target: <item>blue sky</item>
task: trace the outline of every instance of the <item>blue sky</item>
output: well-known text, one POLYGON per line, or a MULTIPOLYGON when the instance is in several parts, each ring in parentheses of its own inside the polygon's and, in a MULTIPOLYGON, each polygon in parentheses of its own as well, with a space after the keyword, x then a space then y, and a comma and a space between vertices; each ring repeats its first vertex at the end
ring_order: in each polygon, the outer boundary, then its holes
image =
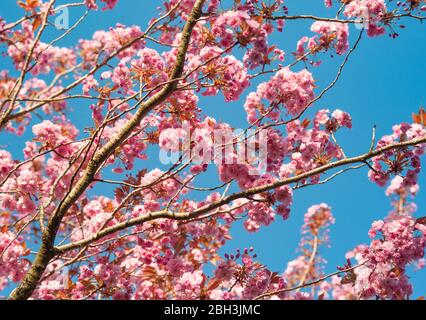
MULTIPOLYGON (((420 104, 426 103, 426 61, 424 54, 426 50, 426 25, 415 21, 404 20, 405 29, 399 29, 400 37, 392 39, 387 36, 369 38, 365 36, 346 66, 341 78, 334 88, 312 107, 312 112, 325 108, 332 109, 338 108, 350 112, 353 119, 353 128, 338 133, 337 137, 348 155, 354 155, 368 151, 373 125, 377 125, 377 137, 389 133, 392 125, 411 120, 411 114, 419 109, 420 104)), ((345 173, 327 185, 310 187, 296 191, 290 219, 284 222, 279 218, 271 225, 254 234, 248 234, 239 223, 232 230, 233 239, 223 251, 233 252, 237 248, 253 246, 261 261, 275 271, 282 271, 288 261, 295 257, 304 214, 311 205, 324 202, 332 207, 336 222, 330 233, 332 247, 323 251, 323 255, 329 263, 325 271, 334 272, 337 265, 343 265, 345 253, 358 244, 369 241, 367 233, 373 221, 385 217, 391 208, 389 199, 385 195, 383 189, 369 182, 366 169, 345 173)), ((60 43, 64 46, 74 45, 79 38, 90 38, 95 30, 105 29, 118 23, 145 27, 149 19, 158 14, 156 8, 162 2, 154 0, 120 0, 114 11, 92 12, 78 29, 60 43)), ((243 109, 244 97, 239 101, 226 104, 220 94, 216 97, 200 97, 200 105, 206 114, 230 123, 235 127, 243 128, 247 126, 245 113, 243 109)), ((288 21, 283 33, 275 35, 270 42, 275 43, 285 50, 289 62, 298 40, 305 35, 312 35, 309 29, 311 21, 288 21)), ((322 0, 287 0, 286 4, 290 10, 290 14, 312 14, 332 17, 336 10, 325 10, 322 0)), ((334 78, 341 61, 340 57, 331 59, 325 54, 321 67, 311 69, 320 91, 334 78)), ((91 124, 87 103, 74 101, 72 117, 80 128, 91 124)), ((3 133, 0 134, 0 146, 8 145, 8 149, 13 151, 16 157, 21 157, 23 141, 32 137, 29 132, 20 140, 3 133)), ((13 0, 2 0, 0 4, 0 15, 8 21, 16 20, 22 13, 13 0)), ((411 274, 415 289, 414 298, 426 294, 426 269, 411 274)), ((420 191, 416 199, 418 207, 417 216, 426 216, 426 191, 421 187, 426 186, 425 173, 420 173, 420 191)), ((156 167, 159 155, 152 150, 149 162, 139 162, 140 166, 156 167)), ((70 24, 74 23, 80 16, 81 10, 73 8, 70 12, 70 24)), ((209 171, 204 181, 206 185, 215 181, 213 169, 209 171)), ((10 63, 4 58, 0 58, 0 69, 10 69, 10 63)), ((351 26, 351 45, 356 38, 358 30, 351 26)), ((52 38, 59 33, 51 27, 48 36, 52 38)), ((107 194, 111 190, 99 190, 107 194)), ((300 64, 296 69, 304 67, 300 64)))

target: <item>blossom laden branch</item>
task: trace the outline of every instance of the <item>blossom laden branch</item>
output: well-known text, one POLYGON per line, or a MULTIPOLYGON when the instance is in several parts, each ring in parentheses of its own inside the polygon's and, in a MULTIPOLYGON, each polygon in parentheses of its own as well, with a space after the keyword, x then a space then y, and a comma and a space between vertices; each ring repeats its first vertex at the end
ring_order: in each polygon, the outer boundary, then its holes
POLYGON ((51 217, 43 235, 43 241, 38 253, 29 271, 18 287, 10 294, 10 299, 17 300, 27 299, 32 294, 49 262, 53 258, 55 254, 53 247, 56 236, 63 217, 67 211, 71 206, 89 186, 93 181, 95 173, 102 164, 123 141, 131 134, 133 130, 148 113, 156 106, 166 99, 173 91, 177 85, 177 80, 183 73, 186 54, 189 45, 192 31, 197 21, 201 14, 202 6, 205 0, 197 0, 182 32, 181 44, 176 59, 176 63, 170 75, 170 82, 160 91, 154 95, 141 105, 138 110, 129 122, 124 126, 120 132, 95 154, 89 163, 82 178, 78 181, 69 193, 58 206, 51 217))
MULTIPOLYGON (((334 87, 363 34, 372 38, 388 32, 395 38, 400 13, 416 16, 426 9, 425 1, 354 0, 340 4, 334 19, 311 15, 290 16, 282 0, 272 2, 236 1, 232 7, 215 0, 208 2, 166 0, 158 18, 147 21, 147 28, 119 25, 108 30, 97 30, 90 39, 81 39, 76 47, 62 48, 56 43, 75 30, 85 16, 54 40, 33 45, 46 14, 52 15, 57 11, 47 9, 49 2, 29 1, 20 3, 28 15, 11 24, 0 18, 0 39, 19 76, 7 70, 0 71, 0 104, 14 108, 4 121, 2 134, 21 135, 31 124, 33 140, 25 139, 24 158, 1 145, 0 154, 0 288, 18 285, 9 299, 100 299, 252 299, 267 294, 261 298, 298 299, 366 299, 377 296, 383 299, 407 299, 412 291, 404 266, 414 262, 421 268, 426 241, 425 219, 412 217, 415 207, 409 200, 418 190, 421 157, 426 151, 424 109, 413 115, 413 123, 395 124, 391 134, 376 140, 374 128, 368 153, 348 158, 337 132, 352 128, 352 116, 346 111, 321 109, 312 116, 306 112, 334 87), (247 232, 255 232, 280 217, 287 220, 292 210, 295 190, 315 185, 323 185, 348 171, 369 167, 368 178, 381 187, 391 182, 386 192, 395 208, 385 221, 375 221, 368 235, 381 238, 347 253, 344 277, 323 276, 322 244, 329 244, 329 226, 335 222, 329 204, 311 205, 304 217, 298 257, 290 262, 281 275, 258 262, 253 247, 222 255, 219 250, 231 239, 231 228, 240 220, 247 232), (201 96, 223 95, 225 103, 240 100, 247 89, 251 90, 243 103, 248 123, 246 130, 234 129, 233 124, 205 114, 201 96), (284 31, 284 21, 313 20, 310 30, 316 34, 300 38, 292 60, 271 34, 284 31), (326 55, 333 59, 337 55, 343 57, 333 81, 318 94, 314 72, 326 55), (94 121, 87 128, 75 120, 71 104, 94 121), (30 60, 19 94, 13 97, 28 56, 30 60), (151 169, 152 151, 159 149, 161 166, 151 169), (350 47, 350 23, 362 29, 350 47), (216 266, 211 277, 202 270, 207 262, 216 266), (256 90, 251 88, 260 77, 273 74, 269 81, 259 83, 256 90), (351 271, 352 260, 370 262, 351 271), (210 181, 213 166, 217 171, 217 182, 210 181), (299 71, 293 69, 301 61, 307 67, 299 71), (105 195, 105 187, 114 192, 113 196, 105 195)), ((100 2, 112 10, 118 0, 87 0, 65 7, 84 5, 88 11, 97 10, 100 2)), ((325 6, 334 8, 332 0, 326 0, 325 6)))
POLYGON ((165 210, 155 212, 123 222, 105 229, 93 236, 80 241, 55 248, 56 252, 66 252, 81 247, 98 240, 106 236, 136 225, 142 224, 154 220, 166 218, 176 220, 184 220, 193 219, 210 212, 225 205, 230 203, 235 200, 248 197, 278 188, 290 184, 295 183, 335 168, 351 164, 359 163, 363 163, 367 160, 391 150, 404 148, 410 146, 415 146, 426 143, 426 137, 416 139, 390 145, 384 147, 355 157, 347 158, 324 165, 293 177, 266 185, 235 193, 225 197, 218 201, 207 205, 191 212, 184 212, 178 213, 165 210))
POLYGON ((254 300, 262 300, 262 299, 277 295, 282 293, 294 291, 315 285, 316 285, 330 278, 341 274, 350 272, 358 268, 364 264, 359 264, 346 269, 337 271, 324 276, 317 279, 304 284, 301 284, 294 287, 288 288, 283 289, 265 293, 254 298, 254 300))

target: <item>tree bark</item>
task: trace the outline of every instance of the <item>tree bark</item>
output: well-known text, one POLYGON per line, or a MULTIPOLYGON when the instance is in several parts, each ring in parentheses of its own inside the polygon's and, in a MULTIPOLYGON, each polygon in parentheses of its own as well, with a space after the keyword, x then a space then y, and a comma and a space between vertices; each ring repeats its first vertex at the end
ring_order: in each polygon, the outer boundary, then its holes
POLYGON ((48 264, 55 255, 54 242, 60 225, 64 216, 69 209, 86 190, 93 181, 95 174, 102 165, 120 144, 125 141, 140 122, 150 111, 170 96, 171 93, 176 89, 178 81, 183 72, 185 60, 191 37, 192 31, 201 15, 203 4, 205 0, 197 0, 187 21, 183 29, 181 42, 177 56, 176 63, 171 73, 169 81, 164 88, 143 103, 135 114, 117 135, 110 140, 107 144, 94 154, 83 175, 80 179, 55 210, 44 231, 42 244, 31 267, 19 285, 9 296, 9 300, 24 300, 29 298, 36 288, 48 264))

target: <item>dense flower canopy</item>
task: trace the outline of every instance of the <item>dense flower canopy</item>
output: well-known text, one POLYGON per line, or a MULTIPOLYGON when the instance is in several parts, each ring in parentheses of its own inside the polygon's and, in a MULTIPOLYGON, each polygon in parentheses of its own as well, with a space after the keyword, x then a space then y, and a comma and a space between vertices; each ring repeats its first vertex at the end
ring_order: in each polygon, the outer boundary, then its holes
POLYGON ((406 270, 413 263, 419 268, 425 266, 426 218, 416 218, 413 198, 417 192, 422 157, 426 150, 426 120, 422 110, 412 123, 395 124, 384 137, 372 137, 371 148, 358 156, 348 157, 334 134, 352 128, 352 116, 343 109, 319 109, 315 103, 336 84, 351 54, 365 36, 373 38, 388 34, 394 38, 403 19, 424 20, 426 1, 344 0, 325 0, 324 4, 335 18, 291 15, 285 1, 237 0, 228 2, 217 0, 171 0, 161 2, 158 16, 152 18, 147 26, 115 25, 69 47, 58 47, 58 42, 76 29, 85 16, 56 39, 47 40, 46 31, 60 8, 83 6, 89 15, 93 10, 114 10, 119 0, 89 0, 57 6, 54 0, 27 0, 18 3, 26 13, 16 22, 0 19, 0 43, 2 52, 13 68, 0 71, 0 133, 15 137, 30 136, 20 156, 0 144, 0 291, 11 287, 13 299, 409 299, 414 291, 406 270), (394 208, 383 220, 373 222, 369 234, 372 240, 349 251, 333 274, 325 275, 326 260, 321 256, 321 248, 330 245, 329 229, 339 227, 328 204, 307 205, 297 258, 289 262, 282 274, 272 271, 258 259, 253 247, 222 255, 220 251, 231 238, 230 228, 241 219, 247 232, 255 232, 279 219, 288 219, 291 214, 294 194, 300 188, 327 183, 335 176, 360 167, 369 168, 368 178, 379 187, 385 187, 394 208), (204 111, 199 97, 223 96, 222 109, 231 101, 246 111, 247 128, 239 133, 231 124, 209 116, 204 111), (309 31, 294 44, 294 52, 286 52, 272 41, 272 35, 286 32, 286 23, 296 19, 313 20, 309 31), (323 89, 316 86, 315 71, 330 56, 343 58, 333 82, 323 89), (71 120, 72 101, 79 101, 91 114, 91 126, 84 128, 71 120), (147 162, 155 163, 152 149, 170 159, 185 148, 166 169, 148 169, 147 162), (205 189, 199 183, 210 168, 217 174, 218 184, 205 189), (104 185, 114 186, 114 196, 106 196, 97 188, 104 185), (350 41, 350 32, 357 32, 356 41, 350 41), (213 271, 206 271, 206 265, 213 265, 213 271))

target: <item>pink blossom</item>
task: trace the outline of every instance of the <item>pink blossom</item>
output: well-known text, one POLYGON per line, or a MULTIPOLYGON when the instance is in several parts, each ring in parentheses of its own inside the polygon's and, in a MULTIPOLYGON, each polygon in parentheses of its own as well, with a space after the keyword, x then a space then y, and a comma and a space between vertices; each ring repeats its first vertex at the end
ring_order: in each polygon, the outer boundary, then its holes
MULTIPOLYGON (((105 6, 102 10, 113 9, 118 2, 118 0, 99 0, 104 3, 105 3, 105 6)), ((88 8, 91 9, 97 10, 98 8, 97 3, 96 5, 96 0, 85 0, 85 2, 88 8)))
POLYGON ((96 89, 99 85, 98 81, 92 76, 88 76, 83 82, 83 92, 84 94, 88 94, 90 90, 96 89))
POLYGON ((194 299, 198 297, 200 293, 200 286, 203 280, 203 273, 198 270, 197 271, 184 273, 177 282, 175 286, 176 293, 178 298, 183 299, 194 299))
POLYGON ((247 74, 247 70, 242 63, 232 55, 221 56, 222 50, 217 47, 206 47, 200 50, 200 56, 193 59, 190 65, 192 68, 196 68, 202 64, 201 72, 207 74, 209 79, 217 85, 209 88, 202 94, 207 96, 211 95, 215 95, 220 91, 222 91, 226 101, 238 100, 243 91, 249 86, 250 82, 247 74), (213 61, 211 63, 205 64, 210 61, 213 61))
MULTIPOLYGON (((399 183, 406 188, 416 188, 418 174, 420 170, 420 163, 419 158, 425 151, 425 145, 419 145, 412 148, 405 149, 401 152, 393 150, 387 152, 373 158, 373 170, 369 170, 369 178, 380 186, 384 186, 389 180, 392 175, 401 174, 405 172, 404 180, 399 183)), ((412 139, 424 137, 426 134, 426 130, 417 124, 404 124, 393 126, 393 134, 381 138, 377 144, 377 148, 380 148, 397 143, 403 139, 412 139)))
MULTIPOLYGON (((284 68, 276 73, 268 82, 261 83, 258 87, 256 92, 249 95, 244 106, 249 115, 264 104, 260 101, 263 99, 267 100, 269 103, 284 107, 288 112, 290 114, 294 116, 300 113, 303 109, 307 107, 310 101, 314 99, 314 87, 312 75, 306 70, 295 73, 288 68, 284 68)), ((248 120, 252 120, 250 116, 248 120)))
POLYGON ((386 14, 387 8, 384 0, 354 0, 347 4, 343 12, 343 14, 350 18, 358 18, 363 25, 367 28, 367 33, 370 37, 381 35, 385 32, 385 28, 380 25, 382 17, 386 14))
POLYGON ((321 38, 315 39, 316 47, 317 48, 313 48, 311 43, 310 46, 311 50, 328 49, 332 44, 338 55, 342 55, 348 50, 349 44, 348 42, 349 32, 348 24, 331 22, 326 22, 318 21, 313 23, 311 27, 311 31, 315 32, 321 35, 321 38))
POLYGON ((22 241, 22 237, 18 237, 10 231, 4 232, 0 231, 0 256, 1 254, 0 263, 0 290, 3 290, 8 281, 16 282, 20 281, 25 274, 28 266, 28 261, 23 258, 29 254, 29 253, 22 241))

